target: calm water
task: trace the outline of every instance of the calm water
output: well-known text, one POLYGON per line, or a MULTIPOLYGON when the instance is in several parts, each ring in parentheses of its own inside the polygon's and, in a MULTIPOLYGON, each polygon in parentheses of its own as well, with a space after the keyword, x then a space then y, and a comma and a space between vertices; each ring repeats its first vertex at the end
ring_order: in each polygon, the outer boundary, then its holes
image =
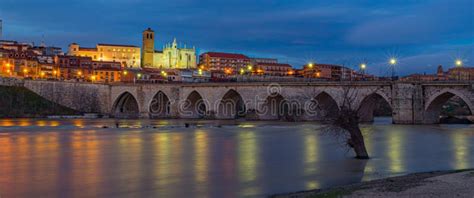
POLYGON ((354 160, 352 152, 339 145, 343 144, 332 136, 322 134, 317 129, 319 125, 306 123, 252 122, 222 122, 203 121, 189 128, 184 128, 184 121, 136 121, 132 120, 120 121, 121 128, 102 128, 102 126, 115 127, 115 120, 45 120, 17 119, 13 120, 0 120, 0 197, 229 197, 266 196, 271 194, 327 187, 422 171, 473 168, 474 164, 474 125, 447 125, 415 126, 391 125, 389 120, 378 120, 375 124, 363 126, 367 146, 372 159, 366 161, 354 160))

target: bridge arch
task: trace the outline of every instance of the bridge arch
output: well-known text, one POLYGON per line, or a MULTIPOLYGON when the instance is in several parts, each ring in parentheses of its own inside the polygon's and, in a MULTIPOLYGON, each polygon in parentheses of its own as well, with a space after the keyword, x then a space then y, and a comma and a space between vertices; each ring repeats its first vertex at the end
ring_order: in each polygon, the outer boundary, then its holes
POLYGON ((240 93, 233 89, 231 89, 226 92, 222 98, 218 103, 218 107, 215 109, 218 109, 218 118, 225 119, 232 119, 241 117, 245 117, 246 113, 246 105, 240 93))
POLYGON ((439 123, 439 120, 441 112, 442 106, 450 99, 455 96, 457 96, 463 100, 463 102, 468 106, 471 116, 474 112, 474 107, 471 101, 465 95, 458 91, 453 89, 445 89, 431 96, 425 104, 425 110, 423 118, 425 124, 432 124, 439 123))
POLYGON ((323 120, 326 116, 336 115, 339 110, 339 106, 336 100, 331 95, 324 91, 315 96, 307 105, 305 113, 306 113, 307 119, 312 120, 323 120))
POLYGON ((137 100, 130 92, 126 91, 118 96, 112 108, 112 113, 114 117, 119 118, 138 118, 139 116, 139 105, 137 100))
POLYGON ((359 120, 362 122, 372 122, 374 118, 374 112, 378 104, 383 103, 390 108, 391 116, 393 112, 393 110, 392 105, 389 99, 383 94, 376 92, 374 92, 364 97, 361 101, 358 107, 358 112, 359 120))
POLYGON ((268 96, 267 97, 264 102, 258 110, 260 119, 267 120, 277 120, 284 119, 285 115, 285 113, 289 112, 289 107, 288 102, 281 94, 277 93, 273 93, 268 96))
POLYGON ((168 96, 162 91, 158 91, 153 97, 149 105, 149 110, 150 118, 166 118, 170 116, 171 107, 171 103, 168 96))
POLYGON ((208 106, 200 93, 195 90, 194 90, 187 96, 185 101, 180 105, 180 115, 184 118, 201 118, 205 117, 208 106))

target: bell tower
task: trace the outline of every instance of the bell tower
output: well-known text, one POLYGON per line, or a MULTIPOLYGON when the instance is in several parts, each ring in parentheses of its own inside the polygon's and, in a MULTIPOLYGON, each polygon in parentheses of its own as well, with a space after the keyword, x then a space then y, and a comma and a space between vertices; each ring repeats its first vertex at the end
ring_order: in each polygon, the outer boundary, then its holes
POLYGON ((154 59, 154 32, 151 28, 147 28, 147 29, 143 31, 142 38, 142 67, 153 67, 154 65, 153 61, 154 59))

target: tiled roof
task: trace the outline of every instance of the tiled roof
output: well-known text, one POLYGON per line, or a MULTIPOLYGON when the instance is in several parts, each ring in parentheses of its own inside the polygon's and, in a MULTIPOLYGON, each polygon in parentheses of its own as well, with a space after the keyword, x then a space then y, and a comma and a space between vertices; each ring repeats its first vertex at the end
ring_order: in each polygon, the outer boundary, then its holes
POLYGON ((211 57, 230 58, 233 59, 248 59, 250 58, 242 54, 227 53, 219 52, 206 52, 208 53, 204 53, 203 55, 207 55, 211 57))
POLYGON ((96 45, 103 46, 110 46, 125 47, 133 47, 138 48, 138 46, 131 45, 127 45, 115 44, 108 44, 100 43, 96 45))

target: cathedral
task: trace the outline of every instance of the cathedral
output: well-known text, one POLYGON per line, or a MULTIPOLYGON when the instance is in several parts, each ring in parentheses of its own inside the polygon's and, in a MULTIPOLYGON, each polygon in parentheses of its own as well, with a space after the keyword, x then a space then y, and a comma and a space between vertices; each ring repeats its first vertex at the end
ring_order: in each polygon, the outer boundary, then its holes
POLYGON ((142 58, 142 66, 147 68, 170 69, 191 69, 196 68, 196 48, 186 48, 185 44, 183 48, 179 47, 175 38, 172 43, 164 45, 162 51, 155 50, 154 43, 154 37, 155 39, 154 31, 149 28, 143 31, 143 35, 142 58))

